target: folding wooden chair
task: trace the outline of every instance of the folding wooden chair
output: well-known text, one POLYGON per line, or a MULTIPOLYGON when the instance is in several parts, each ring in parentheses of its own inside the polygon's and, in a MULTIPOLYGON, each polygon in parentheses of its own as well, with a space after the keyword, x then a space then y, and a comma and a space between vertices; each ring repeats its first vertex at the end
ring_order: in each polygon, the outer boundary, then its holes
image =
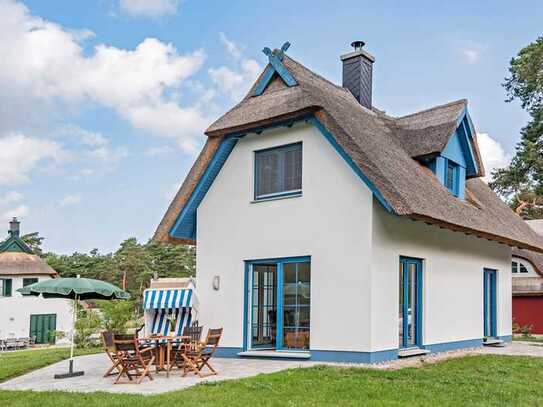
POLYGON ((107 332, 103 331, 105 332, 101 332, 101 336, 102 346, 104 351, 110 360, 112 365, 106 372, 102 377, 107 377, 111 375, 116 374, 121 372, 120 361, 115 348, 114 341, 114 334, 111 332, 107 332), (117 369, 117 373, 113 372, 117 369))
POLYGON ((185 361, 183 355, 190 346, 192 344, 200 344, 201 339, 203 331, 203 326, 199 326, 197 322, 196 322, 191 325, 184 327, 180 341, 177 343, 173 343, 172 346, 170 358, 170 365, 168 368, 168 372, 174 367, 183 368, 185 361))
POLYGON ((223 328, 219 328, 217 329, 209 329, 206 339, 202 344, 189 344, 186 350, 183 354, 183 358, 185 362, 183 368, 183 378, 189 372, 193 372, 201 377, 205 377, 201 371, 205 365, 212 372, 205 376, 218 374, 212 367, 209 362, 216 350, 220 341, 221 335, 222 337, 223 328))
POLYGON ((140 384, 145 377, 147 377, 151 380, 153 380, 150 369, 155 359, 154 350, 151 348, 140 349, 139 342, 135 335, 122 335, 114 334, 114 343, 119 364, 121 369, 114 383, 114 384, 125 383, 133 383, 133 376, 137 377, 136 384, 140 384), (122 375, 126 375, 129 380, 128 382, 120 382, 122 375))

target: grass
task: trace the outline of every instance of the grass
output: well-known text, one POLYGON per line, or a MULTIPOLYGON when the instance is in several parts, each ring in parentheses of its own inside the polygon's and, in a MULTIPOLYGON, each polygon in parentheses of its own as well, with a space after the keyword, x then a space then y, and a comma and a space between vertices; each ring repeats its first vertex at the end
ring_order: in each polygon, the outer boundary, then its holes
POLYGON ((543 343, 543 336, 534 336, 530 335, 526 336, 522 335, 523 336, 513 336, 513 341, 526 342, 534 342, 543 343))
MULTIPOLYGON (((122 395, 99 393, 86 394, 54 392, 45 393, 0 391, 0 406, 20 406, 37 405, 41 407, 84 406, 146 406, 167 405, 214 406, 233 406, 256 405, 260 406, 343 405, 351 406, 360 405, 383 406, 398 405, 421 406, 492 406, 515 405, 543 406, 543 376, 537 373, 543 369, 543 359, 526 357, 480 355, 454 359, 418 368, 408 368, 392 371, 357 368, 342 368, 327 366, 291 370, 239 380, 199 385, 186 390, 151 396, 122 395)), ((171 380, 181 380, 178 376, 171 380)))
MULTIPOLYGON (((4 381, 8 379, 51 364, 69 358, 70 354, 69 348, 47 348, 43 349, 32 349, 20 351, 8 352, 0 353, 0 382, 4 381)), ((76 349, 75 354, 80 355, 95 353, 101 350, 98 348, 91 348, 89 349, 76 349)))

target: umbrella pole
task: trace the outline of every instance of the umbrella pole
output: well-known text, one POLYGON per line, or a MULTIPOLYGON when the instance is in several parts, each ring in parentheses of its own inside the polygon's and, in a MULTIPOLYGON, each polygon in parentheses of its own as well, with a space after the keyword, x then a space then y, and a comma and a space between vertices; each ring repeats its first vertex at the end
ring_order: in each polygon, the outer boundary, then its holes
POLYGON ((80 376, 84 375, 84 371, 80 371, 74 372, 73 367, 74 350, 75 336, 75 327, 77 319, 77 310, 78 296, 76 295, 73 306, 73 323, 71 333, 70 359, 69 360, 69 372, 62 374, 57 374, 53 377, 56 379, 60 379, 80 376))

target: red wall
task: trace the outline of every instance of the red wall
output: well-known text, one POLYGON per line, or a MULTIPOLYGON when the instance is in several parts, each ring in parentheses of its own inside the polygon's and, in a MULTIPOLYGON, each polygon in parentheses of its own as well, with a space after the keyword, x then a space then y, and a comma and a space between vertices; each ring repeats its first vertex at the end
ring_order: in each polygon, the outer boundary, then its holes
POLYGON ((533 328, 532 333, 537 334, 543 334, 543 296, 535 296, 519 297, 515 296, 512 300, 512 307, 513 323, 517 323, 521 326, 532 324, 533 328))

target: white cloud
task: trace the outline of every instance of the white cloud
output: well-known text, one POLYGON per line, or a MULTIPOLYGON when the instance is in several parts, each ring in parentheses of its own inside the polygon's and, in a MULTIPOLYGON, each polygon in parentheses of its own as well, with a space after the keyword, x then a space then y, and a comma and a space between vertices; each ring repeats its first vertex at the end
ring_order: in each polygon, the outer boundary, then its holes
POLYGON ((20 193, 16 191, 8 191, 4 196, 0 196, 0 201, 4 204, 10 204, 21 201, 23 199, 23 195, 20 193))
POLYGON ((243 54, 244 50, 245 49, 234 42, 228 39, 224 33, 220 31, 219 35, 221 43, 224 45, 229 54, 235 58, 240 58, 243 54))
POLYGON ((122 10, 133 16, 158 17, 176 13, 179 5, 179 0, 120 0, 119 5, 122 10))
POLYGON ((152 147, 147 149, 145 153, 149 156, 153 157, 156 156, 161 156, 172 153, 173 149, 169 146, 158 146, 156 147, 152 147))
POLYGON ((464 41, 458 45, 457 49, 461 57, 466 63, 470 64, 474 64, 479 63, 481 59, 483 54, 483 46, 477 42, 473 41, 464 41))
POLYGON ((64 207, 74 205, 80 203, 83 197, 79 194, 69 194, 65 196, 60 200, 59 205, 64 207))
POLYGON ((2 224, 10 220, 14 217, 22 217, 28 214, 29 210, 28 206, 24 205, 18 205, 18 206, 7 208, 0 206, 0 219, 2 220, 2 224))
POLYGON ((236 60, 237 67, 235 69, 225 66, 221 66, 217 68, 210 68, 208 72, 212 80, 220 93, 228 95, 232 101, 237 101, 242 98, 256 79, 262 68, 255 59, 243 58, 243 48, 227 38, 224 33, 220 33, 220 38, 228 53, 230 53, 236 60))
POLYGON ((79 139, 81 143, 87 146, 94 147, 99 147, 108 144, 108 140, 100 133, 86 130, 77 126, 70 126, 62 132, 66 134, 71 134, 79 139))
POLYGON ((205 56, 202 50, 181 54, 174 46, 152 38, 145 39, 132 50, 123 49, 102 44, 97 45, 91 52, 83 51, 83 42, 91 33, 84 30, 69 30, 59 25, 32 15, 24 5, 11 0, 0 0, 0 56, 0 107, 0 134, 30 121, 36 116, 43 120, 47 115, 43 112, 54 108, 60 103, 74 108, 90 101, 114 110, 134 126, 157 135, 179 139, 179 145, 194 144, 193 138, 200 135, 209 121, 202 107, 197 105, 182 107, 179 89, 186 80, 196 73, 202 66, 205 56), (178 115, 182 117, 183 127, 179 127, 178 115), (141 119, 137 116, 143 112, 145 118, 141 119))
POLYGON ((101 162, 102 164, 106 164, 110 166, 116 166, 122 159, 127 157, 128 153, 127 149, 123 147, 113 148, 107 146, 103 146, 91 150, 87 152, 87 156, 93 160, 101 162))
POLYGON ((67 153, 63 150, 59 144, 53 141, 29 137, 19 134, 15 134, 2 137, 0 137, 0 186, 9 186, 21 184, 28 182, 30 173, 35 170, 38 166, 48 162, 59 162, 67 158, 67 153))
POLYGON ((493 170, 500 168, 506 167, 509 163, 511 159, 511 155, 507 154, 501 144, 486 133, 477 133, 477 141, 485 170, 485 177, 483 178, 485 182, 489 182, 491 179, 491 174, 493 170))

